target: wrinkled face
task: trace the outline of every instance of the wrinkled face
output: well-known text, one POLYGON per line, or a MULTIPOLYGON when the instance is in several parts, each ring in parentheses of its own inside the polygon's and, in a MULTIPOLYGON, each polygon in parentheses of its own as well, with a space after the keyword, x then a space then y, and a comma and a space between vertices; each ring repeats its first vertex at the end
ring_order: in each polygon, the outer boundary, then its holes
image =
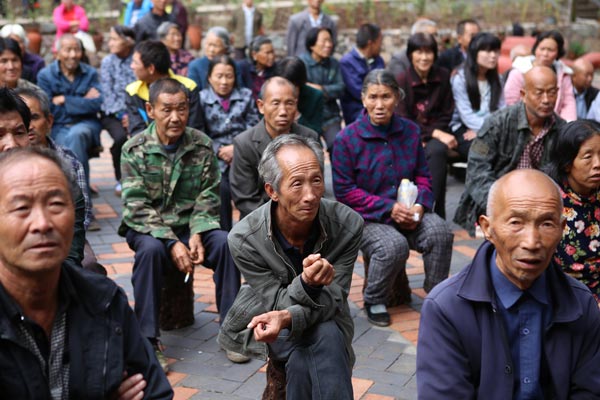
POLYGON ((492 215, 480 217, 480 224, 487 238, 495 247, 497 252, 496 263, 501 272, 516 286, 523 290, 527 289, 540 276, 550 263, 557 246, 562 237, 564 222, 561 218, 561 212, 562 200, 548 179, 538 183, 531 179, 522 179, 509 182, 497 191, 492 215))
POLYGON ((59 60, 61 67, 70 73, 74 73, 79 66, 83 53, 80 45, 77 39, 72 37, 61 38, 61 43, 60 48, 57 53, 57 59, 59 60))
POLYGON ((544 119, 552 115, 558 95, 558 90, 556 77, 552 71, 548 70, 535 74, 527 74, 525 80, 525 85, 521 92, 521 97, 524 104, 529 118, 544 119))
POLYGON ((323 30, 318 33, 317 40, 314 46, 311 47, 311 52, 314 59, 319 61, 330 57, 333 50, 333 41, 330 34, 325 30, 323 30))
POLYGON ((273 66, 275 59, 275 54, 273 46, 271 43, 267 43, 260 46, 258 53, 253 51, 252 56, 256 63, 256 66, 259 70, 269 68, 273 66))
POLYGON ((231 65, 219 63, 214 66, 208 79, 209 83, 216 94, 222 97, 228 97, 233 90, 235 83, 235 73, 234 69, 231 65))
POLYGON ((268 133, 273 137, 277 136, 280 134, 289 133, 291 126, 295 119, 297 111, 297 99, 294 93, 293 87, 285 83, 271 82, 265 90, 263 99, 258 99, 257 103, 259 110, 264 116, 265 123, 268 133))
POLYGON ((151 67, 145 67, 142 61, 140 53, 136 51, 132 57, 132 61, 130 65, 131 68, 138 80, 146 82, 150 82, 152 79, 152 74, 151 67))
POLYGON ((47 118, 42 111, 40 104, 38 100, 27 96, 22 96, 23 100, 29 108, 31 113, 31 117, 29 131, 28 135, 29 143, 33 145, 38 145, 47 146, 46 136, 50 134, 53 120, 50 114, 47 118))
POLYGON ((0 152, 4 152, 17 147, 25 147, 29 145, 28 133, 21 116, 17 111, 9 111, 11 112, 0 113, 0 152))
POLYGON ((189 116, 189 102, 185 93, 179 92, 174 94, 164 93, 160 94, 157 98, 154 105, 146 103, 147 114, 154 120, 158 136, 161 143, 166 145, 173 144, 183 135, 189 116))
POLYGON ((278 192, 267 189, 267 192, 273 201, 277 202, 277 213, 279 221, 309 223, 315 219, 319 209, 320 201, 325 189, 323 176, 316 156, 310 149, 299 146, 288 146, 282 148, 276 155, 282 174, 278 192))
POLYGON ((411 54, 411 60, 414 67, 418 75, 422 77, 426 77, 431 69, 433 65, 435 57, 434 52, 426 48, 418 49, 411 54))
POLYGON ((169 51, 174 52, 181 49, 183 40, 181 32, 176 27, 172 27, 168 32, 166 36, 163 40, 164 45, 165 44, 169 51))
POLYGON ((558 45, 554 39, 550 38, 546 38, 541 41, 538 45, 535 51, 535 60, 537 65, 551 67, 553 62, 557 59, 558 55, 558 45))
POLYGON ((588 195, 597 190, 600 185, 600 133, 596 133, 585 141, 582 144, 572 164, 568 169, 568 180, 569 184, 574 191, 583 195, 588 195))
POLYGON ((485 71, 492 70, 497 68, 500 52, 500 50, 481 50, 477 52, 477 63, 480 69, 485 71))
POLYGON ((367 111, 371 122, 376 125, 385 125, 390 122, 398 102, 398 96, 388 85, 372 84, 368 86, 366 93, 365 92, 362 96, 363 105, 367 111))
POLYGON ((127 55, 130 50, 130 46, 126 40, 118 35, 112 28, 109 33, 108 46, 109 50, 111 54, 114 54, 123 57, 127 55))
POLYGON ((594 70, 593 65, 589 64, 583 64, 576 67, 577 68, 573 68, 574 72, 571 77, 573 86, 580 92, 590 87, 592 83, 594 75, 594 70))
POLYGON ((29 274, 43 273, 57 268, 68 255, 73 236, 74 224, 74 208, 67 181, 60 169, 50 161, 37 157, 25 160, 15 161, 0 170, 0 262, 4 268, 14 273, 29 274))
POLYGON ((464 30, 463 34, 457 37, 457 41, 463 50, 466 51, 473 37, 479 32, 479 28, 476 24, 470 23, 465 23, 464 30))
POLYGON ((22 65, 21 61, 17 55, 11 51, 5 49, 0 55, 0 82, 4 84, 8 87, 13 89, 17 87, 18 80, 21 76, 22 70, 22 65))
POLYGON ((218 36, 213 33, 209 33, 205 40, 205 49, 204 51, 207 58, 211 60, 216 56, 225 54, 226 50, 225 44, 223 42, 218 36))

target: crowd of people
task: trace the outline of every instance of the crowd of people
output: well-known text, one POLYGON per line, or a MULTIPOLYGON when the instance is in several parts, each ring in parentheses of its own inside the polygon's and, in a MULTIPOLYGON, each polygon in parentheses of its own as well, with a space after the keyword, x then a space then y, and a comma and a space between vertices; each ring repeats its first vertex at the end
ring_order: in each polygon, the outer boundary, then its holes
POLYGON ((53 60, 47 67, 39 56, 28 52, 23 27, 11 23, 0 30, 0 226, 13 224, 24 232, 20 245, 5 227, 0 233, 0 323, 12 347, 9 354, 0 349, 0 365, 15 359, 30 367, 21 380, 0 376, 0 388, 16 394, 22 381, 47 379, 42 386, 30 386, 30 398, 67 398, 106 374, 103 397, 169 398, 158 319, 165 274, 179 274, 183 282, 199 264, 213 269, 221 331, 218 340, 232 362, 246 362, 251 357, 269 357, 269 369, 284 375, 287 398, 352 399, 353 326, 347 301, 354 263, 360 250, 369 266, 363 295, 366 316, 373 325, 388 326, 397 275, 404 273, 410 249, 422 253, 427 297, 423 306, 417 365, 418 390, 423 398, 574 398, 575 394, 600 396, 600 381, 591 371, 600 358, 600 136, 600 98, 592 83, 594 68, 586 59, 564 63, 565 39, 557 29, 539 33, 532 48, 514 57, 511 69, 503 76, 498 71, 501 40, 470 18, 456 24, 456 47, 442 48, 434 20, 416 20, 406 44, 386 65, 381 55, 384 32, 376 23, 359 25, 354 46, 338 60, 334 55, 338 39, 336 22, 322 10, 323 0, 308 0, 306 9, 290 17, 286 35, 286 57, 278 61, 254 0, 246 0, 232 13, 230 25, 209 28, 199 59, 184 48, 188 13, 178 0, 130 0, 122 23, 108 32, 108 52, 96 70, 86 60, 96 50, 85 31, 90 27, 83 6, 62 0, 53 13, 57 29, 53 60), (93 216, 89 158, 98 156, 102 129, 110 134, 116 193, 123 201, 123 216, 119 231, 135 254, 132 277, 135 303, 133 314, 115 285, 85 270, 104 272, 85 236, 98 225, 93 216), (449 280, 454 234, 446 212, 446 182, 451 162, 466 162, 465 187, 453 220, 473 235, 479 229, 486 238, 470 266, 449 280), (108 369, 99 362, 77 375, 72 372, 91 363, 80 358, 83 335, 90 335, 93 346, 109 340, 118 347, 108 369), (91 323, 119 325, 119 340, 89 333, 91 323), (334 200, 325 199, 325 159, 330 157, 334 200), (105 307, 105 320, 89 311, 105 307), (241 219, 234 223, 234 207, 241 219))

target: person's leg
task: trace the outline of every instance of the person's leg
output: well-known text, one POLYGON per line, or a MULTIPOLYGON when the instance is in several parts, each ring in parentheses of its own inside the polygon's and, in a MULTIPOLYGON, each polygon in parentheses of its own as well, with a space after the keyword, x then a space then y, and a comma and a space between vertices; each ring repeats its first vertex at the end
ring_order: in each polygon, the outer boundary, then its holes
POLYGON ((212 230, 201 234, 203 245, 205 249, 205 260, 204 265, 214 271, 213 279, 215 283, 216 300, 217 306, 220 316, 220 322, 224 321, 226 315, 234 301, 241 285, 241 278, 240 273, 235 264, 230 253, 227 241, 227 232, 220 230, 212 230))
POLYGON ((422 254, 425 273, 425 279, 423 288, 427 293, 436 285, 448 277, 451 263, 453 239, 454 236, 447 222, 441 219, 438 215, 431 213, 425 213, 421 222, 415 231, 406 234, 410 243, 413 248, 422 254))
POLYGON ((102 126, 109 134, 113 140, 113 144, 110 148, 116 180, 120 183, 121 179, 120 161, 121 155, 121 148, 128 139, 127 132, 120 122, 116 117, 111 115, 112 116, 103 116, 101 120, 102 126))
POLYGON ((335 121, 323 127, 323 131, 322 135, 325 140, 329 154, 331 155, 333 151, 333 147, 336 135, 340 132, 341 129, 339 121, 335 121))
POLYGON ((351 378, 351 368, 343 334, 335 322, 331 320, 319 323, 312 328, 306 331, 289 356, 286 366, 286 399, 293 400, 315 399, 324 400, 344 400, 353 398, 353 392, 351 378))
POLYGON ((395 270, 399 267, 404 268, 409 255, 409 246, 406 238, 391 225, 366 222, 364 226, 361 250, 365 257, 369 258, 369 268, 368 272, 367 285, 364 292, 364 302, 368 304, 386 304, 388 299, 390 286, 393 282, 394 278, 399 271, 395 270))
POLYGON ((232 201, 230 185, 229 174, 230 169, 231 168, 227 167, 221 176, 220 191, 220 197, 221 201, 220 210, 220 225, 222 230, 229 232, 232 227, 232 201))
POLYGON ((171 266, 171 261, 166 246, 162 241, 147 234, 142 234, 130 229, 126 235, 126 239, 129 246, 135 253, 132 275, 132 283, 134 292, 135 306, 134 308, 136 316, 139 322, 142 335, 149 338, 156 338, 160 335, 159 330, 160 293, 162 285, 163 270, 171 266))
POLYGON ((446 188, 447 166, 447 155, 448 147, 443 143, 436 139, 432 138, 425 146, 425 152, 429 168, 432 178, 432 188, 435 202, 433 211, 445 220, 445 204, 446 188))

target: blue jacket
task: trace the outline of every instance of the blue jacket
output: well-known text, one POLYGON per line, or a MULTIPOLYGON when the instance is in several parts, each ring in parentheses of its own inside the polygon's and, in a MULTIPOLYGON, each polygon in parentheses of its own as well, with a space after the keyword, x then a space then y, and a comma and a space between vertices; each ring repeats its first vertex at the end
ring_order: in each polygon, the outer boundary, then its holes
POLYGON ((346 125, 352 124, 363 108, 361 97, 362 84, 364 79, 369 72, 374 69, 381 69, 385 67, 383 59, 379 56, 375 57, 370 65, 355 47, 350 52, 344 55, 340 60, 339 64, 345 87, 344 92, 340 99, 343 114, 346 125))
MULTIPOLYGON (((425 300, 422 307, 417 352, 417 378, 419 399, 469 399, 504 400, 513 398, 514 369, 503 320, 497 309, 497 300, 491 280, 489 261, 494 249, 492 244, 485 242, 478 250, 472 263, 456 275, 436 286, 425 300)), ((546 270, 547 285, 553 310, 551 320, 545 328, 542 345, 543 349, 541 374, 547 376, 552 383, 543 388, 545 399, 600 399, 600 375, 597 370, 600 365, 600 311, 589 290, 582 284, 562 272, 553 262, 546 270)))
MULTIPOLYGON (((132 27, 135 25, 131 21, 133 16, 134 6, 134 0, 130 0, 127 4, 124 13, 123 23, 125 26, 132 27)), ((143 0, 142 4, 141 4, 137 18, 138 20, 146 14, 152 10, 153 5, 151 0, 143 0)))
POLYGON ((41 70, 38 76, 38 85, 48 95, 50 102, 50 110, 54 117, 54 126, 65 125, 77 123, 89 119, 97 119, 97 113, 100 111, 103 100, 102 95, 93 99, 85 99, 84 96, 91 88, 95 88, 98 92, 102 93, 96 69, 84 63, 80 63, 79 71, 76 76, 73 82, 69 81, 60 70, 59 61, 55 61, 41 70), (65 103, 59 106, 52 104, 52 98, 60 95, 65 95, 65 103))

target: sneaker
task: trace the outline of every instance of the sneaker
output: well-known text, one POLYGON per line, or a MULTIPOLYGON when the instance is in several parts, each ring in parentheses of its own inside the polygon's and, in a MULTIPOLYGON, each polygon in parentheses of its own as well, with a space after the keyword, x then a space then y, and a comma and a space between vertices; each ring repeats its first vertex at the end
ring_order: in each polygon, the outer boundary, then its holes
POLYGON ((235 352, 228 350, 226 350, 226 355, 227 357, 231 362, 239 364, 248 362, 251 358, 240 353, 235 352))
POLYGON ((155 355, 164 373, 167 373, 169 369, 167 357, 164 355, 163 351, 163 347, 159 340, 157 339, 149 339, 152 344, 154 349, 155 355))
POLYGON ((390 325, 390 316, 385 305, 381 304, 371 305, 366 303, 364 304, 367 315, 368 321, 374 325, 384 327, 390 325))
POLYGON ((115 186, 115 194, 117 197, 121 197, 122 190, 122 186, 120 182, 118 180, 115 186))
POLYGON ((99 231, 101 228, 99 223, 95 218, 91 220, 88 226, 87 231, 93 232, 94 231, 99 231))

